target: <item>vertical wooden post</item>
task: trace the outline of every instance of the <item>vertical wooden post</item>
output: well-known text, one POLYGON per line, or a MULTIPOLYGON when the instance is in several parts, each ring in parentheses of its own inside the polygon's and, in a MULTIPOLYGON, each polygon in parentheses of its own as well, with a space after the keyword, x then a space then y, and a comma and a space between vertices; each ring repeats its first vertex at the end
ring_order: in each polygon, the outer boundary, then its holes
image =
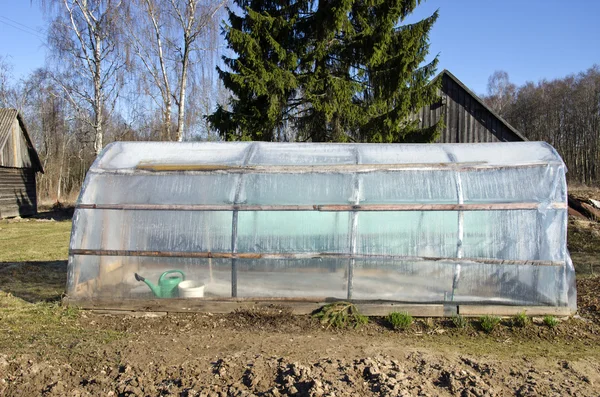
MULTIPOLYGON (((232 254, 237 253, 237 237, 238 215, 238 211, 234 209, 232 220, 232 227, 231 250, 232 254)), ((237 258, 233 257, 231 260, 232 270, 231 283, 232 297, 237 297, 237 258)))
MULTIPOLYGON (((350 251, 351 255, 355 255, 357 250, 356 247, 357 239, 358 217, 358 211, 353 210, 351 214, 350 236, 350 251)), ((347 298, 349 301, 353 296, 353 281, 355 262, 355 258, 353 257, 349 260, 348 267, 347 298)), ((360 181, 361 181, 359 173, 354 173, 353 178, 353 189, 354 191, 353 204, 356 205, 360 204, 360 190, 361 186, 360 181)), ((360 151, 355 146, 354 150, 355 152, 356 164, 360 164, 360 151)))
MULTIPOLYGON (((211 212, 202 212, 203 217, 202 226, 202 234, 201 239, 206 241, 206 252, 212 252, 212 244, 211 240, 213 236, 210 231, 209 225, 209 221, 213 216, 217 219, 219 215, 211 212)), ((209 279, 209 283, 213 283, 214 281, 212 263, 212 257, 208 257, 208 261, 209 279)))
MULTIPOLYGON (((114 226, 110 222, 110 217, 111 211, 107 211, 99 210, 102 214, 102 225, 93 225, 96 227, 101 227, 100 249, 109 249, 109 244, 111 232, 114 226)), ((101 256, 99 259, 99 268, 96 287, 100 288, 104 287, 106 274, 108 273, 109 257, 105 256, 101 256)))
MULTIPOLYGON (((464 234, 464 211, 460 210, 458 211, 457 238, 457 247, 456 256, 458 259, 463 258, 464 254, 463 246, 464 234)), ((464 204, 464 196, 460 171, 455 171, 455 178, 457 197, 458 204, 460 205, 464 204)), ((456 289, 458 288, 458 284, 460 279, 461 267, 460 263, 454 264, 454 270, 452 286, 451 301, 454 301, 456 289)), ((448 152, 447 154, 451 162, 456 162, 455 156, 448 152)))
MULTIPOLYGON (((238 210, 234 209, 232 215, 232 227, 231 250, 232 254, 237 253, 238 222, 238 210)), ((232 269, 231 285, 232 291, 232 297, 237 297, 238 293, 238 279, 237 258, 232 257, 231 261, 232 269)), ((233 204, 239 204, 241 194, 243 187, 243 182, 244 174, 239 174, 236 183, 234 187, 235 191, 233 200, 233 204)), ((247 166, 251 159, 256 149, 256 143, 251 143, 246 150, 243 162, 243 166, 247 166)))

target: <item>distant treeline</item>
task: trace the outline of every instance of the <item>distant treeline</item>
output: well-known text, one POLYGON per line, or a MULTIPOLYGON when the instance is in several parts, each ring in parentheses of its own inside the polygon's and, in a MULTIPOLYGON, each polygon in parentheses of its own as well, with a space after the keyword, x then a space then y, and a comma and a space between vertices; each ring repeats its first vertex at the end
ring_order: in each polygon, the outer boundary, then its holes
POLYGON ((496 111, 530 140, 546 141, 556 148, 563 158, 568 168, 568 181, 597 186, 600 182, 600 168, 598 164, 600 157, 600 66, 595 65, 586 71, 555 80, 542 80, 536 83, 530 82, 518 87, 511 83, 506 72, 496 72, 490 78, 488 84, 488 95, 483 99, 496 111))

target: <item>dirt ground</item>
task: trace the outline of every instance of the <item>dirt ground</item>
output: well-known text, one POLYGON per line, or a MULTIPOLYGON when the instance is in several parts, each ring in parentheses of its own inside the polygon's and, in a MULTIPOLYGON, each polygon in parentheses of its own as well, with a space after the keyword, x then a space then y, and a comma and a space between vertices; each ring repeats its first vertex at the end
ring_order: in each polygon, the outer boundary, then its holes
MULTIPOLYGON (((600 327, 598 317, 566 320, 551 329, 538 320, 522 329, 512 325, 509 318, 490 334, 482 333, 474 319, 465 329, 456 329, 449 320, 419 319, 409 330, 400 332, 389 329, 383 319, 373 319, 364 328, 339 331, 325 328, 310 316, 292 316, 280 308, 240 312, 227 315, 195 314, 138 317, 102 315, 89 312, 66 313, 66 309, 58 307, 51 311, 56 320, 37 327, 34 323, 22 330, 1 328, 6 335, 0 342, 0 395, 73 395, 152 396, 165 395, 188 396, 344 396, 367 395, 379 396, 446 395, 458 396, 549 395, 597 396, 600 389, 600 327)), ((600 277, 585 279, 597 292, 600 277)), ((20 299, 4 295, 3 301, 19 305, 20 299)), ((22 319, 14 324, 25 324, 22 319)))
POLYGON ((471 319, 465 328, 456 328, 450 319, 418 319, 407 331, 392 330, 383 318, 371 318, 369 324, 357 329, 329 330, 310 316, 293 316, 280 307, 242 311, 226 315, 209 314, 188 314, 129 316, 102 314, 63 307, 58 303, 66 281, 66 262, 61 255, 68 240, 68 220, 49 217, 24 222, 28 226, 0 221, 0 245, 12 246, 17 237, 23 249, 0 259, 0 396, 163 396, 414 396, 539 396, 600 396, 600 276, 593 274, 599 262, 594 242, 597 225, 571 222, 569 233, 579 234, 572 246, 586 258, 577 281, 579 315, 550 328, 540 318, 521 328, 507 318, 489 334, 482 331, 478 319, 471 319), (42 237, 45 232, 54 237, 51 244, 42 237), (3 241, 4 232, 14 233, 12 239, 3 241))

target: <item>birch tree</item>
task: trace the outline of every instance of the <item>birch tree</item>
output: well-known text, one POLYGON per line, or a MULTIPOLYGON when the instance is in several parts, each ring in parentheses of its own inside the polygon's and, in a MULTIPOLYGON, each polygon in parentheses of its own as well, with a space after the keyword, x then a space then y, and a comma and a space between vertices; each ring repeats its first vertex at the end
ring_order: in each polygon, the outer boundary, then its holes
POLYGON ((179 75, 178 92, 176 96, 176 103, 179 108, 176 141, 182 141, 184 135, 187 87, 189 70, 193 54, 204 51, 209 51, 214 48, 211 38, 211 34, 216 32, 219 22, 213 17, 225 6, 226 0, 215 1, 207 0, 170 0, 171 12, 174 18, 179 34, 172 39, 171 44, 179 64, 179 75), (209 44, 203 48, 202 44, 209 44))
POLYGON ((227 0, 133 0, 129 9, 127 28, 128 43, 136 59, 138 67, 133 73, 145 91, 162 111, 164 124, 161 139, 182 141, 186 132, 188 121, 187 113, 189 109, 190 85, 198 81, 189 77, 196 73, 198 64, 208 59, 209 69, 214 69, 213 55, 220 39, 218 32, 219 14, 227 0), (173 106, 177 108, 177 124, 174 137, 172 131, 173 106))
POLYGON ((173 96, 171 80, 173 75, 168 66, 168 57, 166 44, 170 41, 168 35, 172 32, 169 26, 169 16, 160 2, 156 0, 136 0, 130 10, 127 32, 130 46, 141 66, 142 72, 137 74, 137 78, 142 80, 144 86, 149 87, 146 91, 162 110, 163 118, 163 127, 160 134, 160 140, 172 140, 172 112, 173 96), (160 104, 154 93, 153 88, 158 90, 160 104))
POLYGON ((62 86, 65 96, 72 104, 81 120, 88 124, 93 131, 93 147, 96 154, 100 152, 104 143, 104 123, 113 111, 122 83, 120 75, 125 63, 119 49, 119 19, 123 6, 121 0, 55 0, 49 3, 48 11, 54 16, 49 33, 49 47, 53 50, 57 72, 55 76, 57 82, 62 86))
POLYGON ((9 98, 9 92, 10 90, 9 86, 10 74, 10 65, 4 60, 2 56, 0 56, 0 107, 8 107, 9 101, 8 96, 9 98))
POLYGON ((501 71, 496 71, 488 78, 486 102, 491 108, 502 116, 505 116, 507 109, 515 99, 517 88, 514 84, 510 82, 508 73, 500 70, 501 71))

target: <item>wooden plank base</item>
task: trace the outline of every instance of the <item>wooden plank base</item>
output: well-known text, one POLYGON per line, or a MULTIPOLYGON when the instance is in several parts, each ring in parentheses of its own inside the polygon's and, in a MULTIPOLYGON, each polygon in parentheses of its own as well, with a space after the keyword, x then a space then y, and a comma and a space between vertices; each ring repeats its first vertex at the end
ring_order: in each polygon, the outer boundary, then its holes
MULTIPOLYGON (((89 300, 75 300, 66 298, 62 302, 66 305, 110 313, 117 311, 130 312, 150 312, 185 313, 201 312, 220 313, 230 313, 236 310, 277 306, 290 308, 293 314, 311 314, 323 306, 336 301, 332 300, 293 300, 271 299, 164 299, 109 301, 89 300)), ((406 312, 415 317, 447 317, 457 314, 457 306, 453 304, 446 305, 440 304, 411 304, 388 302, 354 302, 362 315, 373 316, 384 316, 392 312, 406 312)))
POLYGON ((458 314, 467 317, 474 317, 486 315, 494 315, 503 317, 516 315, 524 312, 527 316, 541 316, 550 315, 562 317, 563 316, 569 316, 575 314, 570 308, 566 307, 542 306, 518 306, 496 305, 458 305, 458 314))
MULTIPOLYGON (((337 300, 325 299, 298 299, 292 300, 280 299, 250 299, 246 298, 212 299, 162 299, 109 301, 91 300, 77 300, 65 298, 63 303, 67 305, 109 313, 127 312, 192 313, 196 312, 227 313, 242 309, 265 308, 276 306, 289 307, 293 314, 303 315, 313 313, 321 307, 337 300)), ((355 301, 357 308, 365 316, 384 316, 392 312, 405 312, 414 317, 450 317, 457 314, 467 317, 476 317, 486 315, 493 315, 506 317, 525 312, 528 316, 538 316, 551 315, 560 317, 574 315, 569 307, 537 306, 481 305, 457 305, 452 303, 444 304, 410 304, 397 302, 355 301)))
POLYGON ((93 309, 92 308, 91 312, 96 314, 105 315, 125 315, 133 317, 153 318, 162 317, 166 316, 169 313, 165 312, 161 312, 139 311, 115 310, 93 309))

